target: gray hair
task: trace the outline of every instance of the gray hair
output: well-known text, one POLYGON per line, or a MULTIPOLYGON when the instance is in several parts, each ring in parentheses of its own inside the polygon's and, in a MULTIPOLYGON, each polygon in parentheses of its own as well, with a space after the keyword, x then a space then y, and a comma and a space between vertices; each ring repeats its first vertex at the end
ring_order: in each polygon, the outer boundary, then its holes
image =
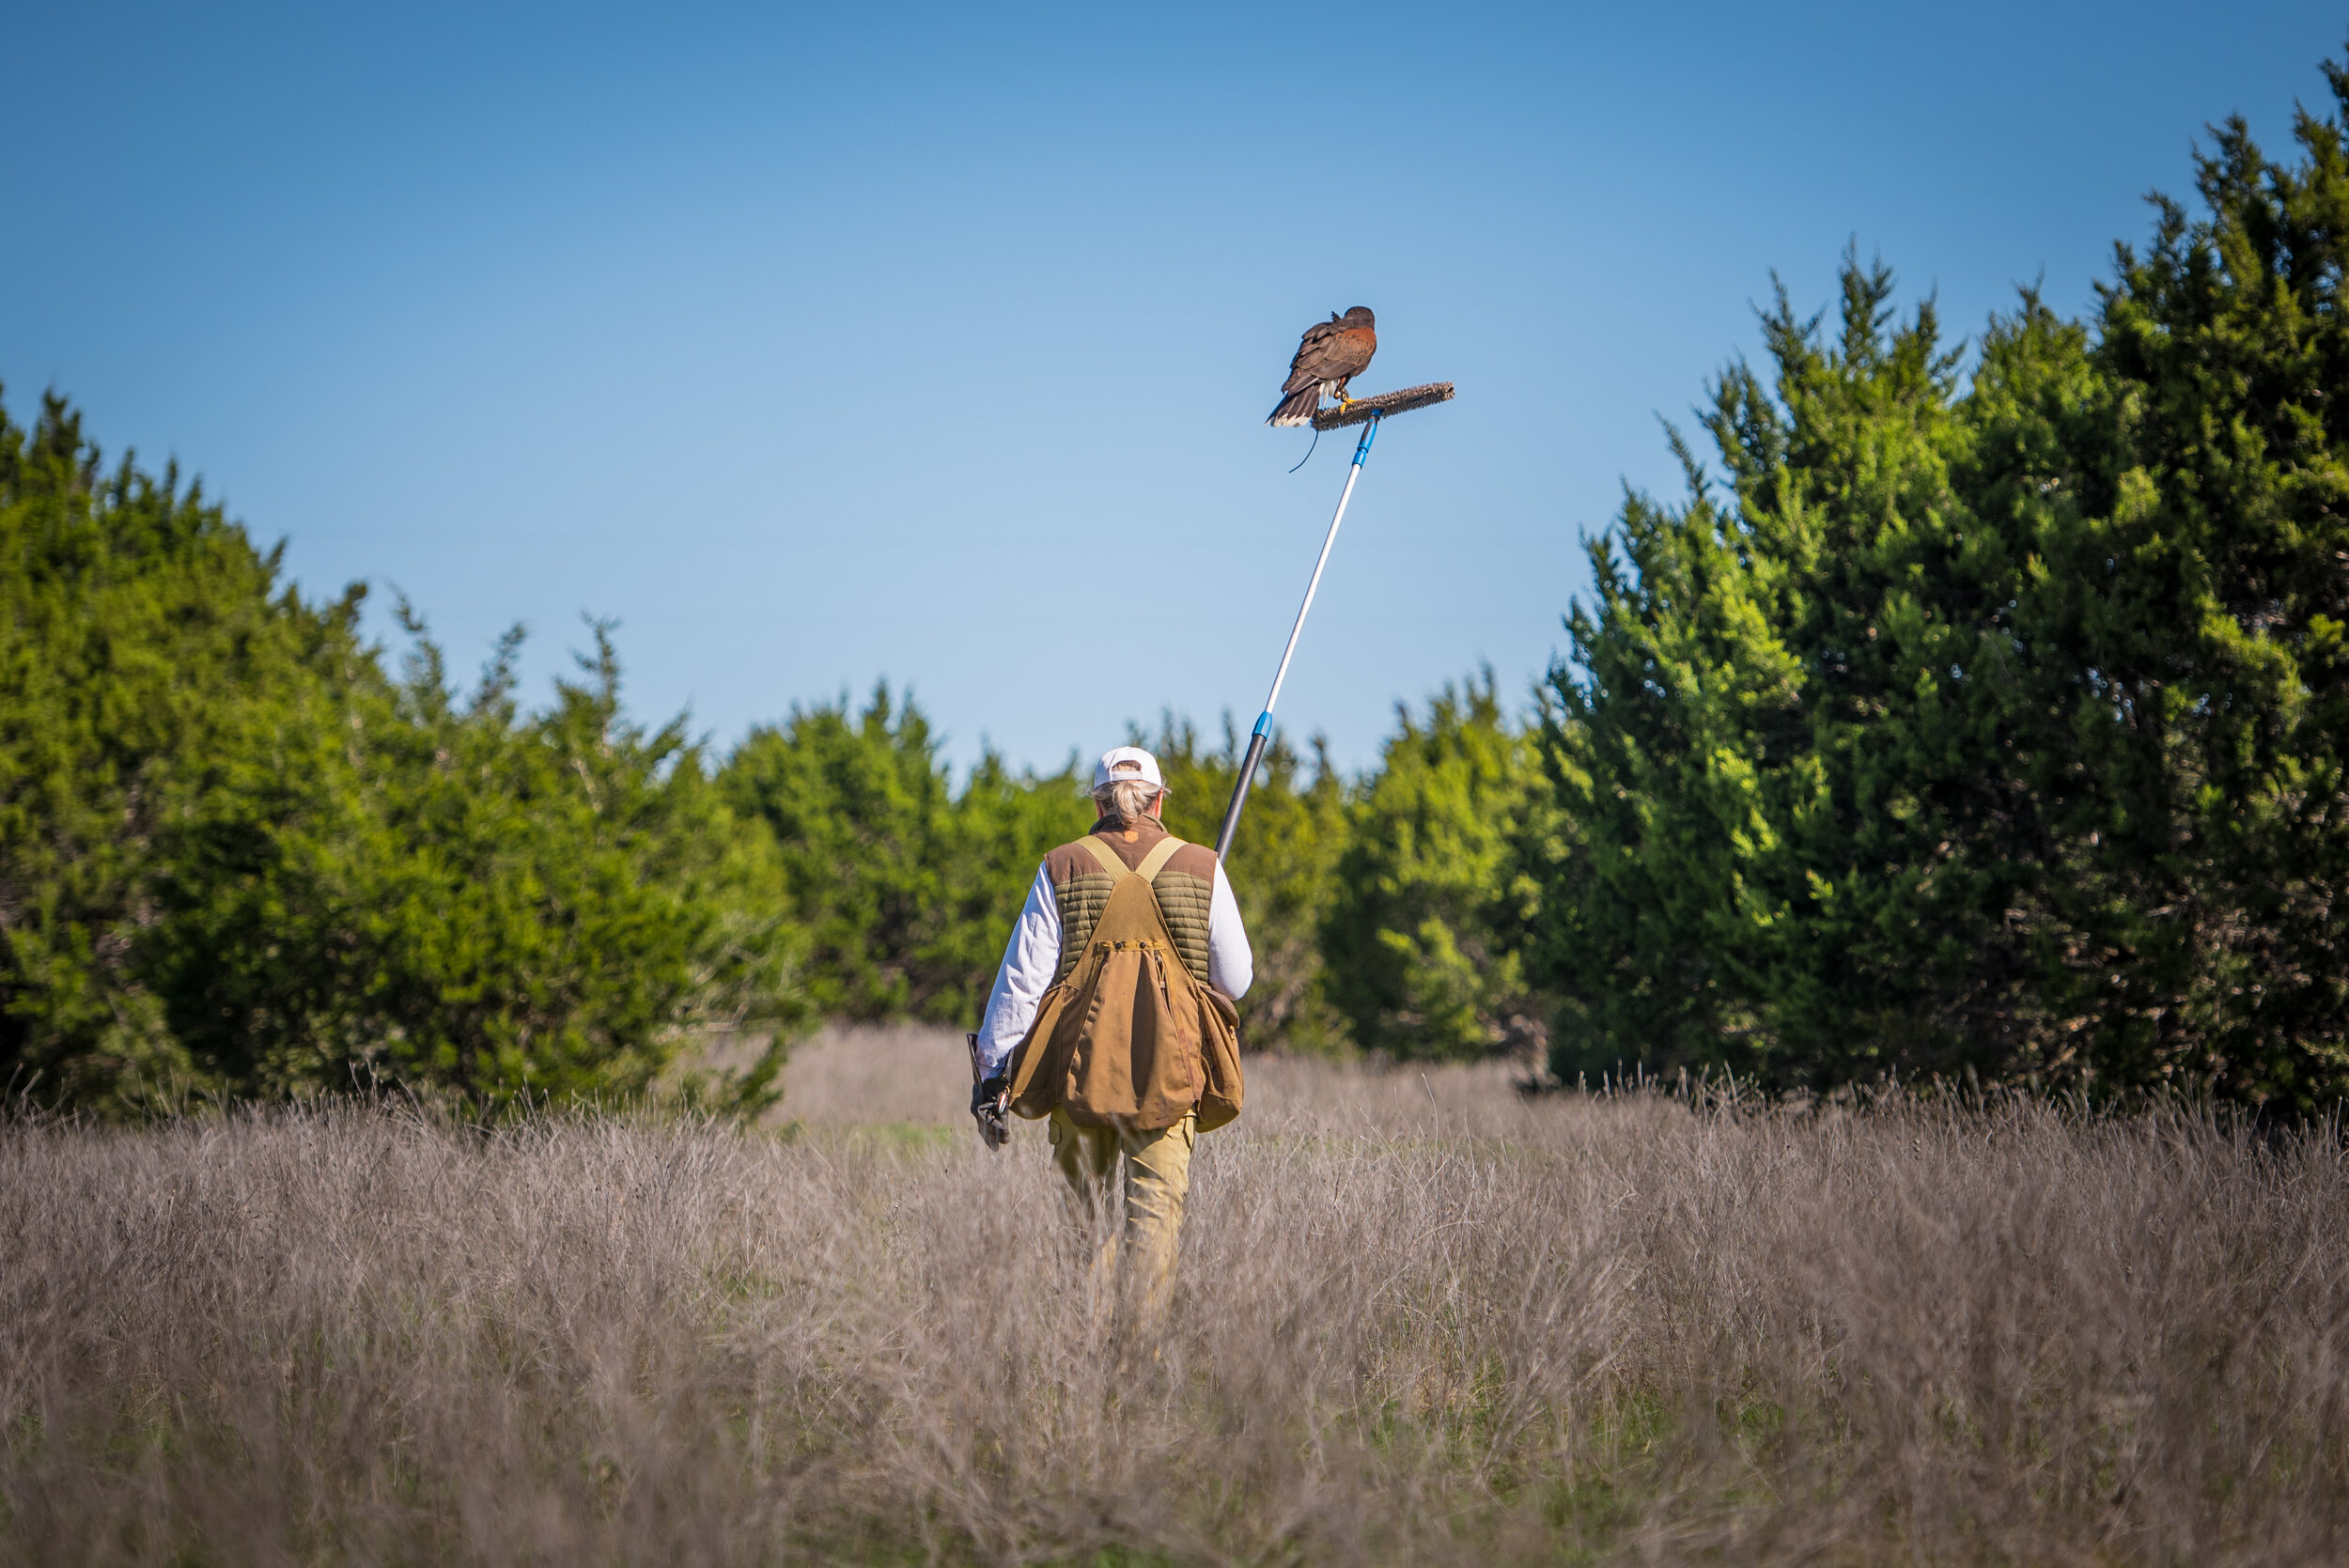
POLYGON ((1091 796, 1102 815, 1121 829, 1133 825, 1164 791, 1161 787, 1139 779, 1115 779, 1091 791, 1091 796))

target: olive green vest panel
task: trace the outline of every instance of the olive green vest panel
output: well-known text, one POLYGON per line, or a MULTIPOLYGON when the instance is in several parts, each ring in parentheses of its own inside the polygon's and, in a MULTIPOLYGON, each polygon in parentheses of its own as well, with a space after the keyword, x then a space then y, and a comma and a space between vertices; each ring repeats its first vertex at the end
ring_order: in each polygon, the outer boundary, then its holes
POLYGON ((1054 893, 1061 924, 1061 954, 1053 983, 1065 982, 1085 950, 1115 883, 1105 871, 1081 872, 1055 885, 1054 893))
MULTIPOLYGON (((1053 983, 1066 981, 1088 944, 1116 882, 1079 843, 1054 851, 1045 862, 1053 886, 1062 932, 1060 959, 1053 983)), ((1159 871, 1152 887, 1176 953, 1186 969, 1203 985, 1208 983, 1208 939, 1212 887, 1212 854, 1186 846, 1181 861, 1205 862, 1210 875, 1168 867, 1159 871)), ((1161 831, 1143 839, 1139 847, 1145 850, 1164 834, 1161 831)))
POLYGON ((1152 886, 1180 959, 1194 977, 1204 984, 1208 982, 1209 944, 1208 940, 1212 881, 1168 868, 1158 876, 1152 886))

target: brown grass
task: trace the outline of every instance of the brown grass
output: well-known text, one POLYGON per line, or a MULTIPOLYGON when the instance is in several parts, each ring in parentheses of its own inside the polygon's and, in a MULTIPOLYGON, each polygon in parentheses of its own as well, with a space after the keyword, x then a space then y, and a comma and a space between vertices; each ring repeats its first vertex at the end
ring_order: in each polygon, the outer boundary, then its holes
POLYGON ((954 1037, 906 1032, 835 1036, 792 1065, 793 1127, 778 1135, 639 1117, 550 1117, 486 1136, 399 1111, 344 1107, 220 1116, 139 1132, 18 1122, 0 1130, 0 1554, 15 1562, 1517 1561, 2320 1562, 2349 1554, 2349 1172, 2329 1132, 2263 1142, 2204 1116, 2087 1119, 2025 1104, 1792 1112, 1694 1108, 1655 1095, 1518 1102, 1501 1072, 1380 1073, 1275 1061, 1255 1064, 1250 1116, 1202 1141, 1173 1327, 1159 1359, 1119 1356, 1082 1300, 1081 1253, 1033 1128, 995 1157, 957 1124, 966 1076, 954 1037))

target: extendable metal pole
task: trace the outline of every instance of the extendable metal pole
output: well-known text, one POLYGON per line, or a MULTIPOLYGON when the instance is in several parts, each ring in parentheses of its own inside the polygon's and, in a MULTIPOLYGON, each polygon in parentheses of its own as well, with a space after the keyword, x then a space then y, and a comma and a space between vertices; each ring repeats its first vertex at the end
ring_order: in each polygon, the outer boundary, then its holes
POLYGON ((1339 529, 1381 418, 1375 413, 1365 424, 1343 491, 1299 611, 1263 710, 1255 723, 1246 755, 1219 833, 1215 853, 1220 861, 1225 858, 1234 839, 1244 803, 1271 731, 1273 710, 1339 529))

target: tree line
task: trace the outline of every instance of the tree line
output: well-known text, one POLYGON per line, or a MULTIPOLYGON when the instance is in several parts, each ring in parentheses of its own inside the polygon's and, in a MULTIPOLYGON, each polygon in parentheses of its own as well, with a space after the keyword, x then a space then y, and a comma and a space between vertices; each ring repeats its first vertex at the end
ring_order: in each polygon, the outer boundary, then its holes
MULTIPOLYGON (((1931 300, 1899 314, 1890 272, 1846 255, 1834 306, 1804 317, 1781 289, 1760 318, 1765 354, 1708 386, 1696 441, 1669 429, 1687 493, 1632 495, 1590 550, 1594 589, 1567 612, 1571 651, 1522 704, 1479 674, 1399 714, 1373 768, 1351 778, 1283 737, 1269 750, 1231 867, 1260 961, 1242 1028, 1254 1046, 1444 1059, 1516 1052, 1567 1081, 1624 1070, 1722 1069, 1789 1089, 1900 1077, 2115 1094, 2178 1088, 2310 1111, 2349 1089, 2346 724, 2349 714, 2349 339, 2341 321, 2349 172, 2339 111, 2296 119, 2297 162, 2273 163, 2230 120, 2198 159, 2199 208, 2157 198, 2151 239, 2123 246, 2088 318, 2063 319, 2029 289, 1973 343, 1947 343, 1931 300)), ((987 753, 957 781, 906 692, 802 706, 718 757, 676 720, 653 728, 629 717, 609 627, 541 709, 517 701, 514 633, 467 689, 405 605, 398 659, 360 637, 362 592, 309 602, 201 489, 101 456, 54 396, 28 428, 0 419, 0 1069, 22 1094, 111 1111, 375 1082, 421 1086, 482 1101, 643 1091, 704 1031, 733 1026, 777 1042, 744 1069, 680 1083, 715 1105, 766 1104, 787 1042, 822 1017, 972 1024, 1037 858, 1091 821, 1076 763, 1043 775, 987 753)), ((1162 758, 1174 831, 1211 841, 1242 748, 1172 715, 1133 737, 1162 758)))

